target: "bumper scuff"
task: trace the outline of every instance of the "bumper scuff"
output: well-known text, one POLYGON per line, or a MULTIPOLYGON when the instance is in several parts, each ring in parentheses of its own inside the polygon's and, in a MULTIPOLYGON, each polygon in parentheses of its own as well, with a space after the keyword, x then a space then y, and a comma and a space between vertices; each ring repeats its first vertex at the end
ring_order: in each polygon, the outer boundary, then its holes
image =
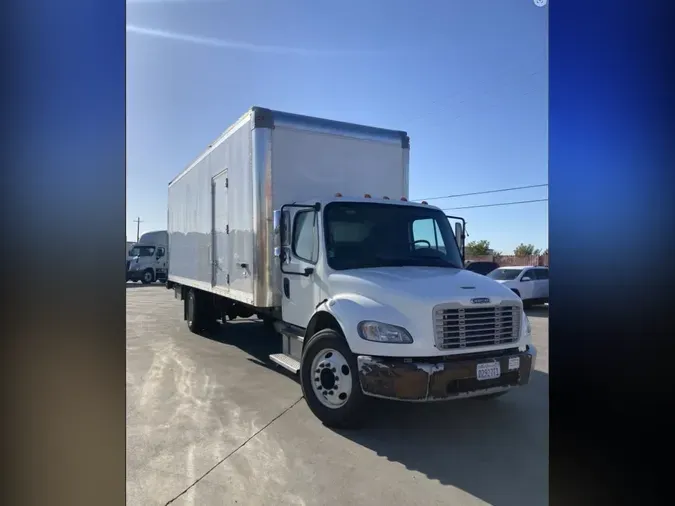
POLYGON ((447 357, 435 361, 419 359, 405 360, 366 356, 357 356, 359 379, 363 392, 367 395, 389 399, 418 402, 434 401, 487 394, 507 390, 513 387, 525 385, 529 382, 531 370, 533 369, 536 352, 532 347, 525 351, 512 350, 492 356, 483 354, 479 355, 447 357), (477 364, 498 361, 502 370, 499 378, 480 381, 476 378, 477 364), (509 370, 510 359, 519 358, 518 368, 509 370))

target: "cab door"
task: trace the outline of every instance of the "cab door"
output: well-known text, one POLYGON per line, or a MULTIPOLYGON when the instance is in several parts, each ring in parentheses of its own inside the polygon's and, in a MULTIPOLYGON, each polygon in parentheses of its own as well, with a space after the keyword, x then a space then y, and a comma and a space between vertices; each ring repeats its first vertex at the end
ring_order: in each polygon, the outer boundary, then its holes
POLYGON ((536 287, 537 279, 535 269, 531 268, 526 268, 520 276, 520 280, 518 284, 518 289, 520 293, 522 300, 527 300, 531 299, 536 298, 536 287))
POLYGON ((166 248, 161 246, 156 249, 156 269, 155 269, 157 277, 166 277, 168 274, 166 248))
POLYGON ((537 270, 537 298, 542 299, 549 299, 549 268, 542 267, 537 270))
POLYGON ((320 214, 318 207, 305 205, 286 205, 281 208, 281 248, 279 252, 279 265, 281 272, 282 306, 282 319, 286 322, 301 328, 306 328, 314 312, 318 299, 317 287, 315 282, 316 270, 319 261, 320 249, 320 214))

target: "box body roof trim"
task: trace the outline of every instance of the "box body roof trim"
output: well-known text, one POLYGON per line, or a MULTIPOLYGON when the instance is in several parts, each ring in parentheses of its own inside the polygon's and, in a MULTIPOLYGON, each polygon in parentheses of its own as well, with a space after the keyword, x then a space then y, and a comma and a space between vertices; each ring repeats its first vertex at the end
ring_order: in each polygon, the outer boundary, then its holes
POLYGON ((236 131, 252 119, 252 128, 262 128, 289 127, 329 134, 340 135, 366 139, 400 143, 403 149, 409 149, 409 137, 405 131, 392 130, 296 114, 270 110, 265 108, 255 106, 250 109, 225 131, 202 153, 168 184, 170 186, 181 178, 206 156, 216 147, 236 131))

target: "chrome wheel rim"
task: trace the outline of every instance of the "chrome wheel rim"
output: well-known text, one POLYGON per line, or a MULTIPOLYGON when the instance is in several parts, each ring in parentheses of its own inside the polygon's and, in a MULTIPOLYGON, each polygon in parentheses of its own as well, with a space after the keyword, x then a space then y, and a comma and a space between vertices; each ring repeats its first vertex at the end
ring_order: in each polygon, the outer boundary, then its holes
POLYGON ((345 405, 348 401, 352 391, 352 371, 345 357, 338 351, 334 349, 323 349, 314 357, 310 374, 313 392, 320 402, 325 406, 332 409, 336 409, 345 405))

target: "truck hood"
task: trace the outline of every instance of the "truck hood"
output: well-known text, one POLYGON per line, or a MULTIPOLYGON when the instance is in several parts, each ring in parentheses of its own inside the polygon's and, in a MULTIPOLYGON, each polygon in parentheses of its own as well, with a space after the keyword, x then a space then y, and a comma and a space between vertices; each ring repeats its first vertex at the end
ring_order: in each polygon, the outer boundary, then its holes
MULTIPOLYGON (((424 357, 465 353, 465 349, 441 350, 434 345, 434 306, 445 303, 458 303, 462 306, 476 307, 476 303, 495 306, 505 302, 522 307, 521 299, 508 288, 486 277, 466 270, 436 267, 384 267, 336 272, 329 275, 326 287, 332 292, 327 294, 327 306, 334 314, 343 327, 353 352, 358 354, 380 356, 424 357), (359 321, 372 320, 403 327, 412 335, 414 342, 405 345, 368 342, 357 335, 356 329, 359 321), (490 301, 475 301, 479 298, 486 298, 490 301)), ((470 349, 474 353, 502 348, 513 347, 515 343, 505 343, 470 349)))
POLYGON ((426 306, 452 301, 462 301, 469 304, 471 299, 478 297, 489 297, 492 303, 498 303, 505 300, 518 301, 520 300, 512 291, 491 279, 467 270, 436 267, 382 267, 380 268, 358 269, 331 274, 329 278, 329 286, 334 287, 333 296, 343 293, 356 293, 382 303, 407 303, 413 301, 423 302, 426 306))

